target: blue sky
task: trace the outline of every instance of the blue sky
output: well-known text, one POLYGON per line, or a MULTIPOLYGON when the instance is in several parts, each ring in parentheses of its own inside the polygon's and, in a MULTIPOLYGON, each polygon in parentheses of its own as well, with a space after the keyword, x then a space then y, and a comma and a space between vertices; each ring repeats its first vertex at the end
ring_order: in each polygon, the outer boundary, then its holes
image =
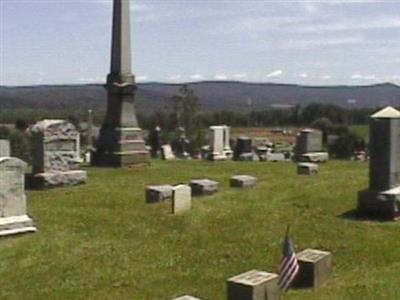
MULTIPOLYGON (((133 69, 138 82, 148 81, 179 82, 206 80, 234 80, 260 82, 294 83, 312 85, 348 84, 353 85, 386 82, 400 83, 400 1, 326 1, 178 0, 131 0, 133 69)), ((0 52, 1 56, 0 85, 63 84, 104 83, 109 67, 112 9, 111 1, 105 0, 0 0, 0 52)))

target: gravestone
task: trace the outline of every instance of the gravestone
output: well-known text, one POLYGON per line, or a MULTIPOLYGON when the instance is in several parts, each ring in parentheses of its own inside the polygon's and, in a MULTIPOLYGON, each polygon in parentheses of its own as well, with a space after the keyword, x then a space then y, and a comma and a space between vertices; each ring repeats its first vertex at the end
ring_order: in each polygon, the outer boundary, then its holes
POLYGON ((173 189, 173 185, 150 185, 152 186, 147 186, 146 191, 146 202, 149 203, 162 202, 168 199, 172 198, 173 189))
POLYGON ((186 296, 177 297, 179 298, 175 298, 172 300, 201 300, 201 299, 188 295, 184 295, 186 296))
POLYGON ((298 274, 295 279, 293 286, 298 287, 308 287, 315 288, 321 285, 325 282, 331 277, 332 273, 332 262, 331 253, 329 252, 313 249, 306 249, 296 255, 299 265, 299 270, 298 274))
POLYGON ((276 300, 280 299, 280 292, 278 284, 278 275, 273 273, 269 273, 255 270, 252 270, 247 272, 233 277, 227 280, 227 300, 276 300))
POLYGON ((157 126, 150 132, 149 137, 149 141, 151 148, 151 156, 154 158, 158 158, 160 154, 161 150, 162 141, 161 132, 161 128, 158 126, 157 126))
POLYGON ((237 176, 232 176, 230 179, 230 186, 233 187, 238 187, 242 188, 247 187, 251 187, 255 186, 257 182, 257 178, 247 175, 235 175, 237 176))
POLYGON ((277 162, 278 161, 285 161, 287 160, 284 153, 273 153, 271 152, 266 154, 266 160, 269 161, 277 162))
POLYGON ((190 181, 190 185, 192 189, 192 193, 194 196, 201 195, 207 195, 212 194, 218 191, 218 189, 219 183, 215 181, 207 179, 195 179, 190 181))
POLYGON ((309 162, 316 163, 327 162, 329 159, 329 154, 326 152, 308 152, 310 153, 305 153, 301 155, 299 160, 303 162, 309 162))
POLYGON ((85 183, 87 178, 87 173, 79 169, 81 161, 79 155, 79 142, 80 136, 74 125, 64 120, 44 120, 37 123, 33 126, 31 131, 32 135, 32 173, 28 178, 30 182, 28 185, 34 188, 45 188, 68 185, 73 185, 85 183))
POLYGON ((323 138, 322 131, 314 129, 307 128, 302 130, 297 134, 296 139, 295 154, 294 156, 295 160, 301 160, 303 154, 317 152, 323 152, 323 138))
POLYGON ((0 139, 0 157, 10 157, 11 155, 10 148, 10 144, 9 140, 0 139))
POLYGON ((186 211, 190 210, 191 206, 191 187, 187 185, 178 185, 173 187, 172 200, 172 214, 180 214, 185 212, 186 211))
POLYGON ((31 218, 27 215, 26 198, 24 190, 24 177, 27 164, 18 158, 8 157, 2 157, 0 160, 0 236, 10 235, 20 233, 37 231, 31 218))
POLYGON ((252 142, 251 138, 247 137, 239 137, 236 142, 236 144, 234 154, 234 159, 237 160, 253 160, 252 142))
POLYGON ((167 144, 161 146, 162 159, 165 160, 175 160, 176 158, 172 150, 171 145, 167 144))
POLYGON ((400 218, 400 123, 400 112, 392 107, 387 107, 372 115, 370 121, 370 143, 369 188, 358 193, 358 211, 395 220, 400 218))
POLYGON ((317 174, 319 168, 317 164, 311 163, 298 163, 297 166, 297 174, 302 175, 308 175, 317 174))
POLYGON ((211 130, 210 139, 210 148, 211 154, 209 157, 210 159, 215 161, 218 160, 225 160, 232 156, 232 152, 229 141, 230 139, 230 128, 224 124, 219 126, 210 126, 210 132, 211 130))

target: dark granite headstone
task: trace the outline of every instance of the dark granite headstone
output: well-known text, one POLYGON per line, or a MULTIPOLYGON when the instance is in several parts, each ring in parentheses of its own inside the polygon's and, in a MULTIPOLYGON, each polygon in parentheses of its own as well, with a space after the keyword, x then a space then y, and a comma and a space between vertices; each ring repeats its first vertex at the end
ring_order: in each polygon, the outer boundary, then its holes
POLYGON ((156 158, 160 156, 162 143, 161 130, 162 129, 158 126, 150 132, 149 137, 149 143, 151 147, 151 154, 153 158, 156 158))
POLYGON ((330 252, 322 251, 314 249, 306 249, 296 255, 299 265, 299 272, 294 281, 293 286, 296 287, 308 287, 315 288, 321 285, 331 277, 332 273, 332 261, 330 252))
POLYGON ((234 159, 236 160, 240 160, 242 155, 251 154, 252 152, 252 142, 251 138, 247 137, 239 137, 236 142, 236 144, 234 154, 234 159))
POLYGON ((323 149, 323 138, 322 133, 320 130, 312 129, 302 129, 298 134, 296 138, 295 155, 295 159, 299 159, 300 158, 302 154, 313 152, 321 152, 323 149))

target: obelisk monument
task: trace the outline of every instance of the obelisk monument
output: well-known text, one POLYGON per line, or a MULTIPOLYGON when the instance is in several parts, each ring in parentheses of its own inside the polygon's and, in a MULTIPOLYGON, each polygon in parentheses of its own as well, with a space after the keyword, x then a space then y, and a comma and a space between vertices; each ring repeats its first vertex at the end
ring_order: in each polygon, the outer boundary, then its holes
POLYGON ((93 164, 99 166, 122 167, 128 167, 137 164, 149 162, 150 156, 143 139, 142 130, 139 128, 135 113, 134 102, 136 86, 134 77, 131 70, 130 16, 130 0, 114 0, 113 11, 112 43, 111 56, 111 71, 107 78, 106 88, 108 93, 107 112, 100 131, 100 136, 93 157, 93 164))

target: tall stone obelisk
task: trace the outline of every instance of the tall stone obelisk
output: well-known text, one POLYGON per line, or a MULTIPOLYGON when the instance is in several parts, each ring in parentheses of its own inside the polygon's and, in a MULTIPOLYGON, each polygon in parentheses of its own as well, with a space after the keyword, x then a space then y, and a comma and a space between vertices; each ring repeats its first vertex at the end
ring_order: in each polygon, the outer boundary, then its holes
POLYGON ((150 158, 143 139, 142 130, 139 128, 135 113, 134 102, 136 85, 131 69, 130 17, 130 0, 114 0, 113 15, 111 67, 111 71, 107 78, 107 82, 106 87, 108 94, 107 112, 100 133, 100 135, 93 159, 93 164, 101 166, 124 167, 142 163, 148 163, 150 158))

